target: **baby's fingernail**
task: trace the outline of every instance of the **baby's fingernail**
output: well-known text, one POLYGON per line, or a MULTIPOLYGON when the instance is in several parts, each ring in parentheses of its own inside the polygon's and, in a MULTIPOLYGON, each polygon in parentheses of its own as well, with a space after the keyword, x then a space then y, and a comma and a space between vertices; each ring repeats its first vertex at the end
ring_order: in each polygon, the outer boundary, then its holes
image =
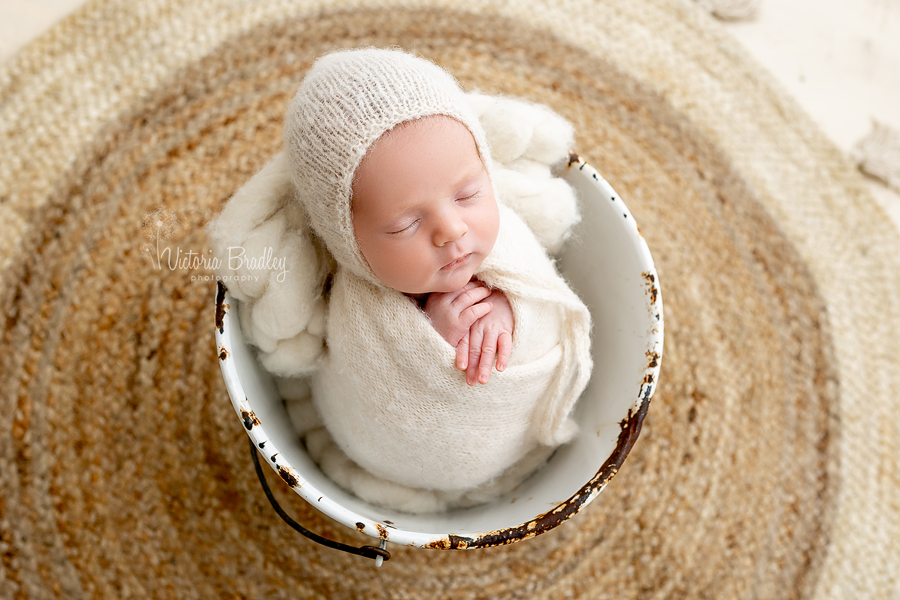
POLYGON ((483 375, 479 376, 479 382, 483 384, 486 384, 488 381, 488 376, 486 375, 483 375))

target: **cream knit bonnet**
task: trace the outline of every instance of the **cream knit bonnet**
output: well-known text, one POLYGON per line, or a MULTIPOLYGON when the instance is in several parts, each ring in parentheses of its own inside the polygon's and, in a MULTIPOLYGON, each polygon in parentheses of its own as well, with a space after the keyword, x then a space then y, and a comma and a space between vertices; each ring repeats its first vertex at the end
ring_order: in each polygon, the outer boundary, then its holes
POLYGON ((361 254, 354 233, 351 211, 352 182, 357 168, 371 145, 385 133, 402 123, 433 115, 446 115, 462 123, 472 134, 485 167, 491 172, 491 158, 484 131, 458 83, 451 75, 433 63, 398 50, 361 49, 335 52, 321 57, 315 62, 302 82, 289 107, 284 132, 286 150, 291 166, 291 175, 298 199, 309 217, 311 226, 340 265, 366 280, 382 286, 361 254))

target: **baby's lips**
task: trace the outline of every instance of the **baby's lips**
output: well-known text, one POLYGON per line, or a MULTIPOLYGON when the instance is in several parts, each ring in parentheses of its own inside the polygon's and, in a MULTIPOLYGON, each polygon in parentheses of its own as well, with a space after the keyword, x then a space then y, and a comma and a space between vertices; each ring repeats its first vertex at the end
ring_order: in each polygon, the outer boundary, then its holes
POLYGON ((459 256, 455 258, 443 266, 442 270, 452 269, 462 265, 471 257, 471 253, 467 253, 459 256))

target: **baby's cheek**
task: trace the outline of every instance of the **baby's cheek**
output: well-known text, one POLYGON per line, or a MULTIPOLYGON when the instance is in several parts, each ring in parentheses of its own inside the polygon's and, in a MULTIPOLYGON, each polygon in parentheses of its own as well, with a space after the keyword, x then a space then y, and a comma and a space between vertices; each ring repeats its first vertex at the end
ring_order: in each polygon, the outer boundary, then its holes
POLYGON ((379 269, 372 268, 375 274, 383 284, 405 293, 428 293, 441 290, 430 289, 430 284, 437 275, 442 265, 437 265, 432 256, 427 250, 413 246, 403 248, 393 248, 379 256, 379 269))
POLYGON ((483 220, 486 235, 490 245, 492 248, 499 234, 499 226, 500 222, 499 207, 492 192, 491 191, 490 200, 487 204, 483 220))

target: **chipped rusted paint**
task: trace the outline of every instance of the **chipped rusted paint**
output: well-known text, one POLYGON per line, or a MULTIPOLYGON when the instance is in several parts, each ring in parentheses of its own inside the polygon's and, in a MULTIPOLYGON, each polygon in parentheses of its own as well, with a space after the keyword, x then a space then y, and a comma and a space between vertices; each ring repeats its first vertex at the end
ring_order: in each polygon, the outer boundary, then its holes
POLYGON ((648 286, 648 290, 650 297, 650 301, 653 306, 657 303, 658 295, 658 289, 656 283, 656 277, 654 273, 648 272, 642 272, 642 276, 645 280, 648 286))
POLYGON ((355 525, 356 529, 361 533, 365 533, 365 524, 361 522, 357 522, 355 525))
POLYGON ((224 332, 224 316, 228 307, 224 302, 225 296, 227 289, 225 285, 220 281, 217 282, 216 307, 215 324, 220 334, 224 332))
POLYGON ((223 347, 224 348, 221 348, 218 356, 220 360, 226 360, 228 356, 228 354, 227 350, 223 347))
POLYGON ((293 488, 297 487, 299 484, 299 480, 293 472, 287 467, 283 465, 279 465, 277 470, 279 475, 286 484, 293 488))
POLYGON ((251 430, 255 426, 260 425, 260 421, 252 410, 241 410, 241 418, 244 425, 247 430, 251 430))
POLYGON ((615 448, 596 475, 574 495, 553 509, 522 525, 514 527, 482 534, 476 538, 467 537, 450 534, 447 538, 434 541, 425 547, 435 549, 466 549, 490 547, 504 545, 531 538, 552 529, 573 516, 605 486, 619 470, 638 437, 650 403, 651 392, 649 388, 643 393, 639 410, 629 409, 627 417, 620 424, 621 429, 615 448))
POLYGON ((375 527, 378 532, 379 537, 386 540, 386 538, 387 540, 389 535, 387 530, 384 526, 379 523, 374 523, 375 527))
POLYGON ((581 163, 583 169, 584 162, 578 154, 574 152, 570 151, 568 155, 568 160, 567 167, 572 167, 570 166, 576 163, 581 163))
POLYGON ((660 354, 655 351, 648 350, 645 354, 648 358, 648 362, 647 369, 654 369, 659 366, 660 362, 660 354))

